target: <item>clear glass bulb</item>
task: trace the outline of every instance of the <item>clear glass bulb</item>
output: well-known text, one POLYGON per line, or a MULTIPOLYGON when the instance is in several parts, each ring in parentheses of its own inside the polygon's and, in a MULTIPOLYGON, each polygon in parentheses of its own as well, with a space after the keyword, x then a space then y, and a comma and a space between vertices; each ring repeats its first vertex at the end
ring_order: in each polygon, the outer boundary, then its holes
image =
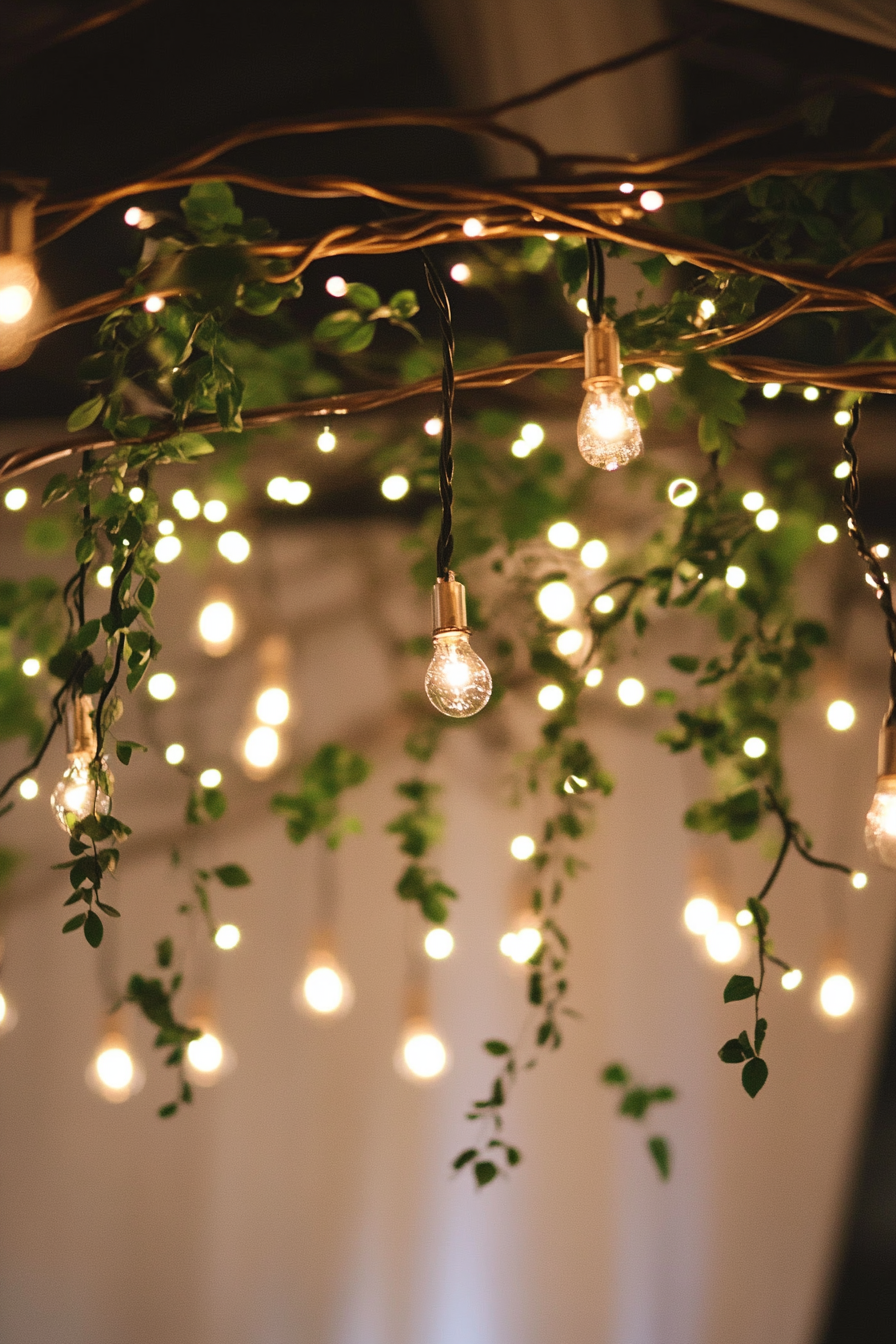
POLYGON ((589 465, 612 471, 636 458, 644 452, 639 425, 630 402, 617 386, 592 388, 587 391, 579 417, 577 430, 579 451, 589 465))
MULTIPOLYGON (((89 776, 89 767, 93 758, 92 751, 70 753, 69 759, 71 763, 55 787, 51 797, 51 806, 61 828, 68 833, 70 828, 67 818, 72 815, 79 822, 90 816, 108 815, 111 810, 111 798, 89 776)), ((108 759, 104 756, 99 759, 102 769, 108 773, 108 759)))
POLYGON ((144 1085, 145 1075, 129 1049, 126 1038, 118 1031, 112 1030, 105 1035, 87 1069, 85 1077, 88 1086, 106 1100, 112 1103, 121 1103, 137 1093, 144 1085))
POLYGON ((349 976, 329 952, 320 950, 312 953, 304 970, 295 984, 293 991, 293 1004, 297 1011, 316 1017, 339 1018, 349 1012, 354 1002, 354 989, 349 976))
POLYGON ((29 257, 14 252, 0 256, 0 325, 12 326, 22 322, 28 315, 32 309, 39 285, 37 273, 33 263, 29 257))
POLYGON ((896 868, 896 776, 885 775, 878 779, 874 796, 866 820, 865 839, 868 849, 874 853, 881 864, 886 867, 896 868))
POLYGON ((221 1037, 216 1027, 207 1021, 195 1020, 192 1024, 203 1033, 187 1045, 184 1065, 185 1073, 189 1081, 195 1085, 206 1087, 214 1086, 223 1077, 230 1073, 236 1064, 236 1058, 232 1050, 221 1037))
POLYGON ((416 1082, 426 1082, 436 1079, 450 1067, 451 1061, 449 1051, 426 1017, 415 1017, 407 1021, 401 1035, 394 1059, 396 1069, 403 1077, 416 1082))
POLYGON ((488 667, 471 648, 467 634, 459 630, 451 630, 433 635, 434 655, 426 673, 425 689, 430 702, 442 713, 450 717, 465 718, 479 712, 488 702, 492 689, 492 681, 488 667))

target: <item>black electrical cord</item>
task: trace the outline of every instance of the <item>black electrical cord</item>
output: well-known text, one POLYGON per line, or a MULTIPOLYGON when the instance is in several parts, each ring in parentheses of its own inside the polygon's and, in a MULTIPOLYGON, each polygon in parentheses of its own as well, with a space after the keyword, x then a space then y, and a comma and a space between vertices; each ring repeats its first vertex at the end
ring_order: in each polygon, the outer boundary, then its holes
POLYGON ((847 516, 847 530, 872 582, 887 624, 887 634, 890 650, 889 705, 884 725, 890 727, 896 725, 896 618, 889 580, 883 569, 877 556, 869 546, 858 519, 858 509, 860 494, 857 453, 854 444, 854 438, 859 425, 860 407, 857 401, 852 407, 850 424, 845 433, 843 441, 843 449, 850 466, 850 473, 845 481, 842 496, 842 503, 847 516))
POLYGON ((588 259, 588 270, 586 299, 589 317, 595 325, 599 323, 604 315, 605 293, 605 262, 602 246, 597 239, 590 237, 586 240, 588 259))
POLYGON ((444 284, 426 252, 420 248, 430 293, 438 309, 442 342, 442 426, 439 465, 439 489, 441 504, 441 525, 436 550, 437 576, 442 579, 449 578, 453 546, 452 518, 453 504, 453 410, 455 386, 454 371, 454 353, 455 347, 449 299, 444 284))

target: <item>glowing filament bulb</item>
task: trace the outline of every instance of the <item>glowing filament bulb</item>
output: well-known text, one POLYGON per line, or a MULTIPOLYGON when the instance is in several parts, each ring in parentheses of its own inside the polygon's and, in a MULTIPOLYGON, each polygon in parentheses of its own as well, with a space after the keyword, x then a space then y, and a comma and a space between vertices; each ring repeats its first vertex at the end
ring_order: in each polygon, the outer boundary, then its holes
MULTIPOLYGON (((91 749, 69 753, 70 765, 55 787, 51 796, 51 806, 60 828, 69 833, 71 821, 82 821, 91 816, 109 815, 111 808, 111 798, 90 776, 90 768, 94 753, 91 749)), ((108 765, 106 757, 100 757, 100 768, 108 773, 108 765)))
POLYGON ((96 1053, 87 1069, 86 1080, 89 1086, 106 1100, 112 1103, 122 1103, 143 1087, 144 1075, 130 1052, 126 1038, 118 1030, 110 1030, 104 1036, 96 1053))
POLYGON ((590 465, 607 470, 614 470, 638 457, 644 450, 639 426, 630 403, 624 396, 620 387, 607 388, 601 387, 589 390, 583 403, 578 422, 578 448, 584 459, 590 465))
POLYGON ((204 1031, 198 1038, 190 1042, 187 1047, 187 1056, 190 1066, 200 1074, 208 1078, 218 1073, 224 1061, 224 1048, 219 1038, 212 1031, 204 1031))
POLYGON ((406 1023, 395 1059, 396 1068, 404 1076, 414 1081, 430 1081, 444 1073, 449 1063, 448 1050, 426 1018, 415 1018, 406 1023))
POLYGON ((318 951, 311 954, 305 970, 296 983, 293 992, 293 1002, 297 1011, 329 1018, 341 1017, 349 1011, 354 1001, 354 993, 351 981, 344 970, 328 951, 318 951))
POLYGON ((275 765, 280 752, 280 744, 279 735, 274 727, 262 725, 251 730, 246 737, 243 747, 243 753, 247 764, 253 771, 262 772, 269 770, 275 765))
POLYGON ((836 1018, 844 1017, 853 1009, 856 997, 855 987, 850 976, 843 967, 830 968, 822 981, 819 991, 820 1006, 826 1015, 836 1018))
POLYGON ((223 600, 216 600, 207 604, 200 613, 198 625, 201 639, 206 653, 212 656, 222 656, 228 653, 233 646, 236 624, 235 612, 229 603, 223 600))
POLYGON ((37 273, 33 263, 25 254, 9 253, 0 257, 0 325, 12 326, 24 320, 31 311, 39 286, 37 273))
POLYGON ((260 693, 256 702, 256 716, 262 724, 277 726, 282 724, 288 719, 290 711, 289 697, 286 691, 278 687, 268 687, 260 693))
POLYGON ((491 694, 492 682, 488 667, 472 648, 466 633, 461 630, 447 630, 435 634, 433 638, 434 654, 426 674, 425 689, 430 702, 441 712, 449 717, 464 718, 477 713, 487 704, 491 694))
POLYGON ((866 844, 883 866, 896 869, 896 776, 887 774, 878 779, 874 796, 866 819, 865 836, 866 844))

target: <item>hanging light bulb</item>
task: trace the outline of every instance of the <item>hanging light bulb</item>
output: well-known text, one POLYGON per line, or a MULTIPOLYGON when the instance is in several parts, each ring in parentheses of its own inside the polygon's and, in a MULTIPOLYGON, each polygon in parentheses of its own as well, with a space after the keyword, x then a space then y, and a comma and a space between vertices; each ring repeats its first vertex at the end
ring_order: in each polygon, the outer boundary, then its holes
POLYGON ((266 773, 274 767, 280 754, 280 737, 275 728, 265 725, 259 725, 248 733, 243 744, 243 755, 246 764, 253 773, 266 773))
POLYGON ((130 1050, 128 1042, 113 1016, 108 1023, 98 1047, 85 1073, 86 1084, 105 1100, 114 1103, 122 1103, 141 1090, 145 1081, 145 1074, 130 1050))
POLYGON ((33 258, 34 242, 34 212, 36 199, 22 199, 0 206, 0 368, 16 367, 27 359, 33 347, 30 318, 39 289, 39 281, 33 258))
POLYGON ((236 613, 231 603, 223 597, 218 597, 206 603, 200 612, 198 620, 199 635, 204 650, 209 656, 218 657, 226 655, 232 650, 237 636, 237 620, 236 613))
POLYGON ((236 753, 245 773, 252 779, 263 779, 288 759, 290 745, 288 731, 279 731, 290 717, 292 708, 289 693, 285 690, 289 648, 286 640, 281 635, 269 635, 258 649, 259 677, 257 685, 261 687, 253 701, 250 718, 238 742, 236 753))
POLYGON ((331 949, 332 937, 326 930, 316 939, 317 945, 309 955, 305 968, 295 984, 293 991, 293 1004, 297 1011, 321 1018, 335 1019, 347 1015, 354 1003, 354 989, 350 978, 338 962, 331 949))
POLYGON ((477 713, 487 704, 491 694, 492 682, 488 667, 469 644, 469 628, 467 624, 464 586, 449 572, 448 577, 437 579, 432 595, 434 655, 426 673, 425 689, 430 702, 442 713, 450 717, 465 718, 477 713))
POLYGON ((878 777, 874 795, 866 820, 865 835, 866 844, 883 866, 896 869, 896 725, 889 725, 885 722, 880 731, 878 751, 878 777))
POLYGON ((184 1069, 189 1082, 198 1086, 211 1087, 232 1071, 236 1064, 235 1054, 223 1039, 206 1005, 206 1010, 195 1013, 190 1018, 190 1025, 200 1031, 200 1035, 186 1046, 184 1069))
MULTIPOLYGON (((92 718, 92 702, 89 696, 80 695, 75 698, 72 708, 73 728, 72 738, 73 746, 68 755, 69 765, 52 792, 51 805, 59 826, 68 834, 70 830, 70 820, 83 821, 89 816, 109 815, 111 808, 111 797, 89 776, 96 752, 97 741, 92 718)), ((112 778, 106 756, 101 756, 98 764, 111 782, 112 778)))
POLYGON ((642 455, 643 446, 639 425, 630 401, 624 394, 619 341, 614 324, 604 315, 596 325, 590 320, 585 335, 585 376, 583 383, 586 393, 578 421, 578 448, 584 459, 590 465, 607 470, 614 470, 642 455))
POLYGON ((849 1015, 855 1007, 857 995, 856 987, 849 965, 839 957, 826 962, 822 970, 818 998, 818 1002, 822 1011, 828 1018, 841 1019, 849 1015))

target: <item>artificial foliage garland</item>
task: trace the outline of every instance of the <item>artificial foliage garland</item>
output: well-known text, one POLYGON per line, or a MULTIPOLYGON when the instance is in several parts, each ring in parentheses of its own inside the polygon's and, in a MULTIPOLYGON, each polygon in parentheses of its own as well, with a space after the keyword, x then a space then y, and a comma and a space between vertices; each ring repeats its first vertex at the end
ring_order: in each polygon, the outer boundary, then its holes
MULTIPOLYGON (((340 392, 246 411, 245 349, 228 334, 234 316, 267 317, 301 292, 301 275, 313 259, 467 242, 471 218, 494 267, 495 244, 522 238, 521 261, 543 272, 553 259, 568 295, 577 293, 598 238, 619 256, 636 248, 649 283, 686 277, 669 300, 615 316, 630 377, 660 365, 672 372, 679 413, 695 413, 708 469, 691 503, 594 591, 578 595, 590 638, 584 660, 569 660, 553 650, 554 629, 532 602, 541 583, 570 579, 566 568, 548 569, 536 539, 546 522, 588 495, 547 449, 529 463, 460 447, 453 520, 462 561, 478 573, 485 556, 502 587, 499 612, 477 605, 475 623, 491 642, 496 701, 523 678, 550 676, 563 692, 562 707, 543 727, 539 744, 521 765, 519 789, 543 800, 543 828, 532 864, 531 904, 543 937, 529 969, 527 994, 537 1021, 516 1044, 489 1038, 484 1049, 501 1064, 488 1094, 469 1111, 481 1138, 456 1159, 482 1186, 518 1163, 521 1153, 504 1139, 504 1113, 513 1083, 546 1050, 560 1046, 566 1017, 568 939, 557 917, 567 884, 581 869, 573 847, 591 826, 595 797, 613 786, 579 729, 578 710, 588 668, 613 660, 623 639, 644 637, 656 610, 687 608, 712 622, 722 649, 707 660, 686 653, 670 659, 675 673, 695 679, 692 704, 677 686, 656 694, 676 711, 660 739, 673 753, 697 749, 719 775, 719 793, 689 809, 688 826, 745 840, 769 817, 783 829, 778 856, 763 889, 747 902, 755 927, 759 975, 731 977, 725 1001, 754 1000, 754 1024, 720 1048, 722 1061, 741 1064, 744 1089, 754 1097, 767 1079, 760 1000, 768 962, 790 968, 770 942, 767 897, 791 849, 808 862, 850 874, 848 866, 818 858, 790 809, 779 751, 779 717, 826 637, 820 624, 795 617, 789 595, 795 558, 806 543, 757 534, 727 479, 747 381, 807 382, 847 394, 894 390, 893 190, 884 170, 896 165, 893 136, 855 154, 726 162, 722 151, 801 118, 818 131, 832 110, 822 89, 787 113, 691 150, 638 163, 590 156, 554 156, 496 121, 501 112, 613 67, 616 61, 482 113, 375 113, 251 129, 159 176, 84 200, 39 204, 36 217, 62 219, 37 242, 45 246, 101 208, 137 193, 189 186, 179 219, 161 215, 146 232, 148 247, 125 287, 56 315, 33 339, 73 322, 101 318, 96 351, 80 370, 89 396, 71 415, 71 441, 11 454, 0 462, 0 479, 79 452, 78 475, 53 477, 44 502, 77 509, 76 572, 58 593, 47 580, 4 586, 2 611, 12 647, 40 652, 61 684, 51 700, 48 728, 17 677, 7 676, 4 721, 32 738, 34 756, 2 789, 3 796, 44 757, 70 705, 96 695, 89 780, 96 797, 113 795, 108 742, 125 767, 141 744, 116 736, 122 679, 133 693, 160 649, 151 620, 160 573, 153 554, 159 510, 154 473, 169 462, 195 463, 213 451, 208 435, 386 406, 442 387, 448 407, 447 372, 374 390, 340 392), (332 131, 359 125, 437 124, 523 143, 537 156, 537 177, 483 186, 397 187, 323 178, 281 184, 219 165, 220 153, 268 135, 332 131), (401 213, 293 243, 276 243, 265 221, 245 221, 227 182, 290 195, 367 196, 401 213), (844 357, 827 368, 755 353, 718 353, 818 311, 843 315, 844 357), (694 231, 659 229, 618 192, 622 170, 641 189, 661 193, 694 231), (87 620, 86 583, 101 557, 113 567, 108 611, 87 620), (751 582, 734 593, 723 588, 733 558, 749 559, 751 582), (759 761, 743 761, 741 743, 759 729, 770 749, 759 761), (519 614, 505 629, 510 596, 519 614), (548 247, 546 228, 562 235, 548 247)), ((130 829, 109 810, 69 820, 71 905, 82 906, 64 925, 97 947, 116 909, 102 895, 130 829)), ((343 793, 364 779, 368 764, 348 748, 327 743, 305 767, 296 793, 272 801, 296 843, 319 831, 335 846, 353 826, 339 811, 343 793)), ((389 826, 410 862, 396 889, 431 921, 443 922, 455 893, 426 859, 441 833, 436 784, 417 775, 399 786, 404 810, 389 826)), ((385 304, 368 285, 348 286, 348 307, 317 326, 317 346, 338 364, 368 349, 381 322, 414 332, 416 293, 402 289, 385 304)), ((132 975, 124 993, 158 1029, 157 1043, 176 1070, 196 1029, 178 1019, 173 1000, 181 985, 173 940, 163 937, 156 948, 157 976, 132 975)), ((577 369, 580 352, 511 355, 489 366, 452 370, 451 388, 498 388, 542 370, 577 369)), ((402 462, 420 496, 442 487, 439 576, 448 572, 445 524, 446 450, 452 427, 444 407, 440 460, 423 437, 402 444, 402 462)), ((621 1111, 639 1120, 673 1089, 632 1087, 625 1066, 611 1065, 603 1081, 625 1087, 621 1111)), ((413 760, 431 761, 442 729, 421 705, 406 744, 413 760)), ((791 478, 779 486, 781 518, 822 515, 823 503, 791 478)), ((191 782, 186 819, 212 825, 226 809, 224 794, 191 782)), ((856 409, 848 437, 850 531, 857 541, 856 409)), ((214 932, 206 870, 192 878, 195 909, 214 932)), ((655 1134, 648 1147, 662 1177, 671 1170, 668 1144, 655 1134)), ((214 871, 226 886, 249 880, 239 864, 214 871)), ((165 1115, 192 1098, 184 1075, 165 1115)), ((434 528, 428 518, 414 540, 429 547, 434 528)), ((870 572, 878 563, 866 543, 858 548, 870 572)), ((475 429, 481 444, 490 440, 487 418, 475 429)), ((866 87, 875 96, 893 97, 896 90, 866 87)))

